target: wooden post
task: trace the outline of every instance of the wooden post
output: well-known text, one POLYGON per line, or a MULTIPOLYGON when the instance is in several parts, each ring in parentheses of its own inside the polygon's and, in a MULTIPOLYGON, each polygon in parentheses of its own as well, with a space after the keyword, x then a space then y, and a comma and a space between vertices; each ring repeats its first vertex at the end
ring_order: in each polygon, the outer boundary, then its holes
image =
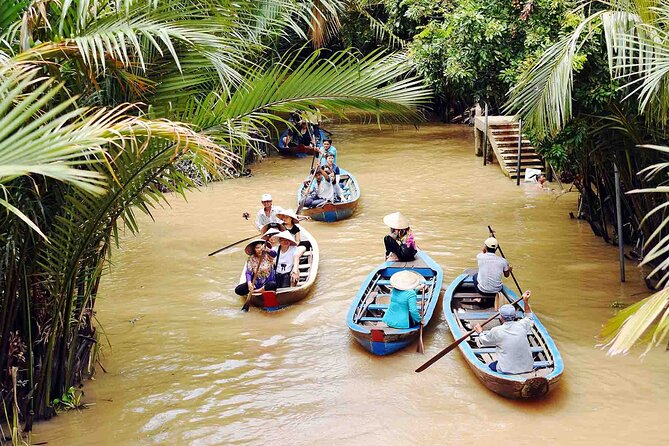
POLYGON ((624 247, 623 227, 622 220, 621 200, 620 181, 620 173, 616 162, 614 160, 614 175, 616 199, 616 209, 619 252, 620 272, 620 281, 625 283, 624 247))
POLYGON ((522 131, 522 119, 519 119, 518 123, 519 125, 518 131, 519 131, 518 140, 518 144, 517 167, 517 186, 521 185, 520 184, 521 166, 521 160, 522 138, 523 140, 522 131))
POLYGON ((484 118, 484 133, 483 154, 483 165, 486 166, 487 160, 487 156, 488 134, 487 136, 488 128, 488 105, 486 101, 485 105, 484 118))

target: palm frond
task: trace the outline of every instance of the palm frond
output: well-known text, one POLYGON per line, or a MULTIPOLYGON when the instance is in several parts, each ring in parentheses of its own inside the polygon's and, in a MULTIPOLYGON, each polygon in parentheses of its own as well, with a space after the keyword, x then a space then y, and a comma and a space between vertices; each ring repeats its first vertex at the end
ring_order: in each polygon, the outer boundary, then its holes
POLYGON ((621 311, 604 326, 600 335, 607 341, 604 347, 608 349, 608 355, 626 354, 649 329, 652 325, 656 324, 651 341, 647 347, 644 354, 665 340, 669 331, 669 288, 665 288, 650 296, 621 311))
POLYGON ((510 91, 510 97, 505 107, 505 112, 517 112, 539 136, 549 135, 554 136, 561 130, 571 117, 572 111, 572 95, 574 62, 579 50, 594 31, 594 26, 603 13, 599 12, 584 19, 574 30, 571 34, 564 37, 549 47, 529 71, 523 73, 517 83, 510 91))

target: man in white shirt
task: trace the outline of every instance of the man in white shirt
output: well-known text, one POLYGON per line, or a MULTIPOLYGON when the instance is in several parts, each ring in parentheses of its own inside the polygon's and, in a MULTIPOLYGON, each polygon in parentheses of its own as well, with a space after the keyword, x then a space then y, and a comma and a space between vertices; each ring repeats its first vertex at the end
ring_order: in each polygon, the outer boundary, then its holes
POLYGON ((479 323, 474 327, 477 332, 480 345, 485 346, 495 346, 497 360, 489 364, 490 369, 499 373, 510 374, 528 373, 534 369, 534 362, 529 342, 527 336, 534 324, 534 320, 528 300, 531 294, 528 289, 522 296, 524 304, 525 316, 522 320, 515 321, 516 312, 514 306, 510 304, 503 305, 500 309, 500 314, 503 324, 495 327, 488 331, 484 331, 479 323))
POLYGON ((257 213, 255 224, 259 231, 268 223, 282 223, 276 216, 277 211, 281 211, 281 207, 273 207, 272 202, 272 196, 266 193, 262 195, 261 200, 263 207, 257 213))
POLYGON ((334 191, 331 183, 323 178, 322 171, 317 168, 314 174, 314 179, 310 186, 309 190, 310 190, 309 194, 306 198, 304 203, 307 208, 317 207, 328 201, 332 202, 334 198, 334 191))
POLYGON ((473 277, 474 283, 478 291, 484 295, 494 296, 502 290, 502 276, 507 277, 511 274, 512 268, 505 258, 496 255, 498 244, 497 240, 492 236, 485 240, 481 253, 477 254, 478 272, 473 277))

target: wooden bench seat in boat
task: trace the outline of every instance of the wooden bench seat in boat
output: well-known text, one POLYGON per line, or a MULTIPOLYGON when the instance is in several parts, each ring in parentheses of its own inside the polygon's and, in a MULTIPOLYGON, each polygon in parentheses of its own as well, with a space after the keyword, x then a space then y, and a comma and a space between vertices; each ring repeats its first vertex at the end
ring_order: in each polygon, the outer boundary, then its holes
MULTIPOLYGON (((488 347, 484 348, 472 348, 472 352, 476 354, 491 354, 496 352, 496 348, 494 347, 488 347)), ((537 346, 535 347, 531 347, 532 354, 533 353, 538 353, 544 351, 543 347, 537 346)))

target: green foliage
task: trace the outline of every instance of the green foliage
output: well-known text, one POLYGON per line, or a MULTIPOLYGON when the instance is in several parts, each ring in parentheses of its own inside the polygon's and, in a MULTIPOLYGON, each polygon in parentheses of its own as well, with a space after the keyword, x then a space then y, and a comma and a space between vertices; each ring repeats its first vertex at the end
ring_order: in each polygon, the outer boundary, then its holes
POLYGON ((419 73, 425 77, 437 93, 447 98, 464 98, 469 102, 484 99, 493 104, 500 104, 509 88, 515 80, 518 70, 537 58, 540 51, 551 43, 556 37, 570 2, 547 0, 525 3, 494 0, 489 2, 482 2, 474 0, 455 0, 430 6, 420 1, 404 2, 408 7, 407 14, 415 20, 428 21, 409 47, 419 73))
POLYGON ((80 409, 86 406, 85 404, 80 401, 83 395, 83 391, 79 391, 72 386, 59 398, 57 398, 52 401, 52 405, 57 413, 59 411, 64 411, 76 409, 80 409))

